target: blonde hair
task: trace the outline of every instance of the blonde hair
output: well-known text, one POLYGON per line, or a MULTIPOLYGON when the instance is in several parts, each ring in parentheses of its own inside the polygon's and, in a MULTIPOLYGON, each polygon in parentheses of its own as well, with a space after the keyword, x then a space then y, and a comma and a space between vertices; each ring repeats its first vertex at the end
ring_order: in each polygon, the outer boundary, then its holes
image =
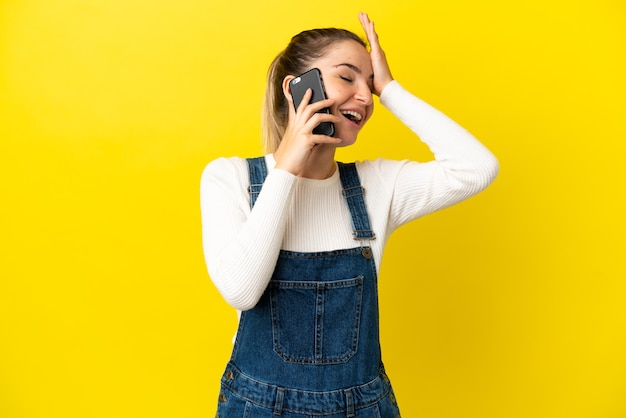
POLYGON ((265 95, 262 112, 262 133, 265 153, 272 153, 278 148, 286 129, 289 112, 289 104, 284 95, 282 85, 284 78, 289 75, 297 76, 312 68, 312 62, 323 56, 335 42, 350 40, 357 42, 366 48, 366 43, 357 35, 345 29, 330 28, 305 30, 293 37, 287 47, 274 58, 268 70, 265 95))

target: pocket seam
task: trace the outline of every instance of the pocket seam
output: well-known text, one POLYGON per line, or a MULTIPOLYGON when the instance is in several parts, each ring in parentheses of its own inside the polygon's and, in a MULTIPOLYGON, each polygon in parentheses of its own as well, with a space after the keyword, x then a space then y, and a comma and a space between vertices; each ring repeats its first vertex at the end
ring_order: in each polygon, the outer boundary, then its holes
POLYGON ((364 276, 360 275, 353 278, 330 281, 270 281, 270 305, 272 321, 273 343, 273 350, 284 362, 299 364, 326 365, 344 363, 348 362, 358 351, 364 282, 364 276), (350 345, 346 347, 346 351, 338 356, 326 357, 322 354, 318 356, 315 347, 309 356, 297 356, 289 354, 280 340, 280 320, 278 310, 278 300, 276 290, 311 290, 316 292, 316 306, 311 308, 316 310, 315 315, 316 319, 312 329, 316 338, 323 340, 322 336, 317 336, 324 333, 320 329, 321 325, 318 321, 318 317, 322 316, 319 311, 319 298, 325 303, 326 291, 340 288, 355 288, 353 321, 351 328, 352 332, 348 331, 347 338, 342 339, 350 341, 350 345), (324 295, 319 297, 321 291, 324 295))

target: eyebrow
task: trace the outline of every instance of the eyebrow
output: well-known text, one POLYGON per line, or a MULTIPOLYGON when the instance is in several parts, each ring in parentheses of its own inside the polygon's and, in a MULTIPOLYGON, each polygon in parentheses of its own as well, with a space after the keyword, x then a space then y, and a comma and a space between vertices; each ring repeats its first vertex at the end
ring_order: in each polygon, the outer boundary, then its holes
MULTIPOLYGON (((356 72, 358 74, 362 74, 362 72, 360 68, 352 64, 348 63, 342 63, 335 66, 336 68, 338 67, 345 66, 356 72)), ((369 79, 373 79, 374 78, 374 74, 369 75, 369 79)))

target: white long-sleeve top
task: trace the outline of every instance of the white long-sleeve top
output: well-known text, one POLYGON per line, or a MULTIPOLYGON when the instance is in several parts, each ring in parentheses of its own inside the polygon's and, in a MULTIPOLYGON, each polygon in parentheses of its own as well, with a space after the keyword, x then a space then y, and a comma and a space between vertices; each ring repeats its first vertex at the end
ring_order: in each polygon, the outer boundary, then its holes
MULTIPOLYGON (((268 169, 268 175, 254 207, 250 210, 248 189, 249 182, 247 162, 241 158, 220 158, 209 163, 201 176, 201 206, 204 255, 210 277, 225 300, 239 311, 254 308, 270 281, 280 249, 302 252, 316 252, 357 247, 362 244, 353 237, 351 217, 342 193, 338 169, 330 178, 319 180, 300 178, 276 167, 272 154, 265 156, 268 169)), ((499 167, 496 157, 462 127, 442 113, 405 90, 396 80, 386 86, 379 101, 414 132, 432 150, 435 160, 427 162, 380 160, 357 162, 357 168, 365 194, 365 202, 376 239, 365 243, 372 247, 376 266, 379 270, 384 246, 393 230, 412 220, 462 201, 486 188, 496 177, 499 167)))

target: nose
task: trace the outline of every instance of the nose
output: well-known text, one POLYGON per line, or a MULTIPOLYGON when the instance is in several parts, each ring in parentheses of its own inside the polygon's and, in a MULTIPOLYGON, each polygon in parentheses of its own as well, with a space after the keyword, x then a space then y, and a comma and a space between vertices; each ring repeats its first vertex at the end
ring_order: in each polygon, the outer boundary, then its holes
POLYGON ((355 97, 357 100, 365 105, 370 105, 372 102, 372 93, 369 86, 365 83, 361 83, 357 88, 357 90, 355 93, 355 97))

